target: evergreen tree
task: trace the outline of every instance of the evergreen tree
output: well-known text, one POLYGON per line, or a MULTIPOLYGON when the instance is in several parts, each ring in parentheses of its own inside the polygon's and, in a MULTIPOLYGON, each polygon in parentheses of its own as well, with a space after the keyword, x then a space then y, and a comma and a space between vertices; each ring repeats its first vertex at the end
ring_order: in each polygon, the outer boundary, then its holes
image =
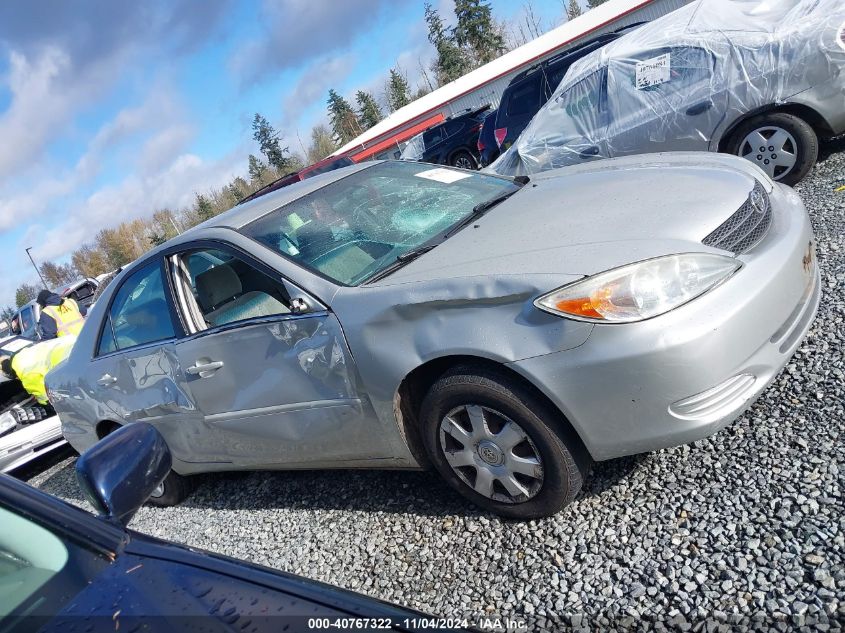
POLYGON ((336 140, 341 145, 345 144, 360 134, 362 130, 358 117, 352 107, 347 100, 338 94, 334 89, 330 89, 327 104, 329 117, 333 133, 336 140))
POLYGON ((266 164, 254 155, 250 153, 248 160, 248 172, 251 180, 255 182, 260 182, 267 167, 266 164))
POLYGON ((256 113, 252 124, 253 134, 253 139, 258 142, 261 153, 266 157, 268 164, 281 172, 289 171, 291 162, 290 157, 285 154, 289 153, 289 147, 282 147, 279 138, 279 134, 262 115, 256 113))
POLYGON ((566 9, 566 13, 568 20, 571 20, 581 15, 582 15, 582 10, 577 0, 569 0, 569 3, 566 9))
POLYGON ((386 94, 388 105, 391 111, 395 111, 411 102, 410 93, 410 87, 406 78, 397 68, 390 68, 390 76, 387 87, 386 94))
POLYGON ((215 215, 213 209, 211 202, 203 195, 197 193, 194 208, 194 210, 199 221, 202 222, 211 218, 215 215))
POLYGON ((365 130, 371 128, 384 118, 383 114, 373 95, 367 92, 359 90, 356 94, 356 100, 358 107, 358 116, 361 126, 365 130))
POLYGON ((243 178, 237 177, 226 187, 230 195, 238 202, 239 202, 246 197, 248 185, 243 178))
POLYGON ((454 40, 457 45, 471 52, 478 65, 486 64, 501 55, 506 49, 502 33, 493 20, 491 6, 484 0, 455 0, 455 13, 457 20, 457 24, 454 30, 454 40))
POLYGON ((471 61, 456 41, 454 31, 446 27, 437 11, 430 4, 425 3, 425 18, 428 28, 428 39, 434 45, 437 52, 437 58, 432 67, 437 76, 438 82, 441 85, 451 82, 467 73, 472 67, 471 61))
POLYGON ((587 4, 590 9, 596 8, 598 6, 606 2, 608 0, 587 0, 587 4))

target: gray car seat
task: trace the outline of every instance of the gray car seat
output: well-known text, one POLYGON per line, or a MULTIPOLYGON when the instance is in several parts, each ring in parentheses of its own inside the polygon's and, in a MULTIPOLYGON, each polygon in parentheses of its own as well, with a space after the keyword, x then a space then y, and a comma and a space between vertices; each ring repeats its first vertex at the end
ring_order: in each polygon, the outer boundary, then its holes
POLYGON ((258 291, 243 292, 241 280, 235 271, 229 265, 218 265, 196 276, 196 286, 199 303, 209 324, 215 326, 251 318, 290 313, 289 309, 277 299, 266 293, 258 291))

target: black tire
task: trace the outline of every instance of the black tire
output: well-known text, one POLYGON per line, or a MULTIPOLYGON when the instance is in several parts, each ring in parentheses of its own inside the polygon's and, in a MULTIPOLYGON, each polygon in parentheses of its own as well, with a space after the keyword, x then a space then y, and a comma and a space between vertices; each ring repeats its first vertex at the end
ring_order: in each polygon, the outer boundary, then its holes
POLYGON ((560 511, 575 498, 592 463, 579 441, 562 427, 559 414, 551 409, 545 401, 517 381, 495 371, 480 366, 466 365, 457 367, 445 374, 433 384, 422 403, 420 419, 424 443, 428 456, 446 482, 469 500, 492 512, 505 517, 524 520, 548 517, 560 511), (524 501, 512 502, 496 500, 479 493, 456 473, 445 457, 441 441, 440 424, 447 414, 464 405, 477 405, 502 414, 517 424, 530 440, 532 449, 538 453, 542 463, 542 481, 538 491, 524 501))
MULTIPOLYGON (((179 475, 171 470, 168 475, 162 483, 162 490, 160 495, 150 497, 147 501, 149 505, 165 507, 177 505, 191 494, 194 488, 194 482, 192 478, 179 475)), ((110 423, 105 429, 101 437, 102 438, 120 428, 120 425, 116 423, 110 423)))
POLYGON ((459 150, 452 155, 449 162, 450 166, 466 169, 471 169, 478 170, 478 162, 470 152, 463 150, 459 150))
POLYGON ((177 505, 191 494, 194 488, 194 482, 192 478, 183 476, 171 471, 162 484, 163 490, 159 496, 152 496, 147 500, 149 505, 164 507, 177 505))
POLYGON ((796 116, 781 112, 773 112, 755 116, 740 124, 731 135, 725 147, 727 152, 742 157, 746 157, 752 162, 767 170, 770 161, 776 154, 777 148, 770 150, 773 145, 765 149, 776 153, 754 152, 747 156, 750 145, 745 142, 747 137, 756 130, 779 129, 790 135, 795 142, 794 152, 795 156, 794 166, 785 171, 781 168, 772 176, 776 181, 789 185, 794 185, 804 178, 816 162, 818 155, 818 138, 812 127, 804 120, 796 116))

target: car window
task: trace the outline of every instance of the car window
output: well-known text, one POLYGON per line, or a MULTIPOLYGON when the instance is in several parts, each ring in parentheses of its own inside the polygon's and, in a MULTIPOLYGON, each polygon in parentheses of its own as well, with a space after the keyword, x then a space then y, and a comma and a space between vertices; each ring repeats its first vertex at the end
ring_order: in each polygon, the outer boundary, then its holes
MULTIPOLYGON (((83 549, 9 508, 0 507, 0 618, 12 620, 21 616, 32 615, 51 616, 59 612, 64 605, 87 586, 91 579, 108 564, 106 560, 83 549)), ((10 625, 15 630, 15 625, 8 621, 0 623, 10 625)))
POLYGON ((426 149, 431 147, 442 141, 444 138, 444 126, 439 125, 423 133, 423 142, 426 149))
POLYGON ((672 114, 678 109, 710 98, 712 90, 711 86, 713 59, 710 53, 698 47, 680 47, 646 51, 621 59, 610 60, 608 67, 608 92, 612 119, 616 125, 628 125, 632 119, 652 119, 672 114))
POLYGON ((89 282, 86 282, 77 289, 68 295, 73 299, 78 302, 83 301, 93 296, 96 289, 95 285, 89 282))
POLYGON ((35 325, 34 318, 34 311, 31 306, 25 308, 20 312, 21 326, 22 332, 26 332, 30 330, 35 325))
POLYGON ((506 111, 508 116, 517 116, 531 113, 541 106, 540 85, 537 77, 533 77, 528 80, 523 82, 514 88, 510 93, 508 100, 506 111))
POLYGON ((606 94, 606 69, 602 68, 598 71, 592 73, 572 85, 556 97, 556 105, 564 109, 569 119, 568 124, 581 135, 590 136, 589 132, 598 130, 606 124, 607 103, 606 94))
POLYGON ((104 327, 98 354, 103 354, 144 344, 169 339, 175 337, 175 331, 166 297, 160 266, 156 260, 139 269, 126 278, 115 294, 104 327))
POLYGON ((445 124, 446 136, 449 137, 453 136, 461 131, 464 127, 464 123, 460 121, 453 121, 445 124))
POLYGON ((473 174, 444 167, 398 161, 383 162, 354 173, 300 198, 262 217, 240 229, 244 234, 303 265, 342 284, 355 285, 374 275, 405 253, 425 244, 471 214, 474 206, 497 195, 519 189, 511 180, 480 173, 473 174))
POLYGON ((253 318, 287 314, 291 312, 289 295, 285 283, 271 277, 242 259, 216 249, 197 249, 178 255, 178 268, 183 273, 179 279, 186 281, 189 292, 184 295, 185 301, 183 308, 199 330, 208 326, 213 327, 253 318), (210 261, 217 262, 209 266, 210 261))

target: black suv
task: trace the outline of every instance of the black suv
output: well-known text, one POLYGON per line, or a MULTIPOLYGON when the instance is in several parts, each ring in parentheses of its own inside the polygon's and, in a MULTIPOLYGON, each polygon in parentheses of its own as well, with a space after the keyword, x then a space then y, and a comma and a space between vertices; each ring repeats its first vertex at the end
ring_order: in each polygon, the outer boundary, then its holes
POLYGON ((411 138, 400 156, 400 160, 412 160, 453 166, 466 169, 478 169, 480 162, 477 150, 477 143, 480 130, 490 106, 486 105, 482 108, 455 115, 411 138))
POLYGON ((509 148, 544 104, 549 99, 572 64, 581 58, 640 26, 644 23, 639 22, 599 36, 547 59, 527 69, 514 77, 503 92, 495 121, 494 135, 498 151, 493 150, 488 154, 490 163, 498 157, 499 152, 509 148))

